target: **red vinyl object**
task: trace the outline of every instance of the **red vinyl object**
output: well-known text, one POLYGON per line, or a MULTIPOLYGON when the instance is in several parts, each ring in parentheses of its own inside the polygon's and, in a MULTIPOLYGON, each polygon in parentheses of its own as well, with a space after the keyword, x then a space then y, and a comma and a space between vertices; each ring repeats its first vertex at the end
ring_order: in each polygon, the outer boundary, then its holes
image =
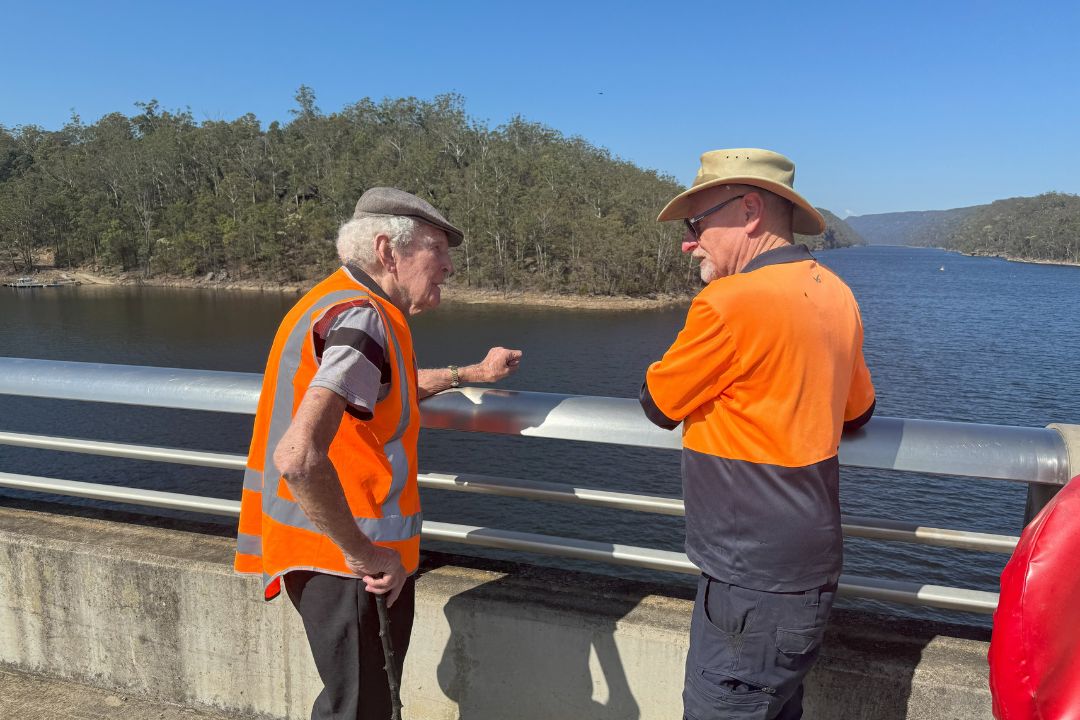
POLYGON ((1080 720, 1080 479, 1080 475, 1062 489, 1025 529, 1013 554, 1002 573, 999 605, 995 613, 989 654, 990 680, 994 716, 1000 720, 1080 720))

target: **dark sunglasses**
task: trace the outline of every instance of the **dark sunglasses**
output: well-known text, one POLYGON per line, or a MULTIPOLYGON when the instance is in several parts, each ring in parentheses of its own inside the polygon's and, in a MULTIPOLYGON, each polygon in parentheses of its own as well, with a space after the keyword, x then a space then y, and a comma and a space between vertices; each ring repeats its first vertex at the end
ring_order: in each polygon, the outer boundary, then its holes
POLYGON ((727 205, 745 196, 743 195, 737 195, 717 205, 706 210, 694 217, 690 218, 684 218, 684 222, 690 233, 698 240, 700 240, 700 232, 697 226, 698 223, 708 216, 720 210, 727 205))

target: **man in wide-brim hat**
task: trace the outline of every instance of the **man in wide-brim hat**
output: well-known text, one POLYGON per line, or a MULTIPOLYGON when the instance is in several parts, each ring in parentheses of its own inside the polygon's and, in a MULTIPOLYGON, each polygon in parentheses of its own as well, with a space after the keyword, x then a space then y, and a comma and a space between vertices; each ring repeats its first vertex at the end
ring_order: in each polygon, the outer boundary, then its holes
POLYGON ((802 245, 793 245, 794 233, 819 234, 826 230, 823 216, 794 189, 794 164, 782 155, 757 148, 706 151, 693 185, 662 209, 658 221, 681 220, 687 225, 682 248, 699 260, 704 289, 695 297, 682 330, 663 358, 649 366, 639 399, 649 419, 668 430, 683 424, 683 468, 687 555, 702 571, 693 613, 684 692, 685 716, 697 720, 720 718, 799 718, 802 713, 803 678, 816 660, 842 566, 837 454, 841 433, 862 426, 873 414, 875 395, 862 352, 863 330, 858 306, 849 288, 802 245))

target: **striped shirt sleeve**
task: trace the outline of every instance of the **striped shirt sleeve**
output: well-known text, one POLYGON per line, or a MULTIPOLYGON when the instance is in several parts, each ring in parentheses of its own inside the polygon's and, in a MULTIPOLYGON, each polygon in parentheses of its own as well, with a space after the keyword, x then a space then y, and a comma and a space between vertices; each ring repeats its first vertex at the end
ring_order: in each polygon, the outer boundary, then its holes
POLYGON ((310 387, 324 387, 342 396, 361 419, 371 419, 375 405, 382 396, 382 388, 390 382, 390 369, 386 359, 386 341, 385 330, 378 312, 367 303, 357 302, 331 307, 314 326, 312 339, 319 368, 310 383, 310 387))

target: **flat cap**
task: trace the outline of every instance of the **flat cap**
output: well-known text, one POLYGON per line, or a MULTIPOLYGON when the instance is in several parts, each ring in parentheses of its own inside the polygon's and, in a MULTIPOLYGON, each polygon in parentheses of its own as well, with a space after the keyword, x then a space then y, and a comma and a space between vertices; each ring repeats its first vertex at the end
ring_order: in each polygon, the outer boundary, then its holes
POLYGON ((412 194, 395 188, 385 187, 373 187, 363 193, 356 204, 353 217, 357 218, 374 215, 393 216, 407 216, 438 228, 446 232, 449 246, 456 247, 463 241, 464 235, 462 231, 450 223, 428 202, 412 194))

